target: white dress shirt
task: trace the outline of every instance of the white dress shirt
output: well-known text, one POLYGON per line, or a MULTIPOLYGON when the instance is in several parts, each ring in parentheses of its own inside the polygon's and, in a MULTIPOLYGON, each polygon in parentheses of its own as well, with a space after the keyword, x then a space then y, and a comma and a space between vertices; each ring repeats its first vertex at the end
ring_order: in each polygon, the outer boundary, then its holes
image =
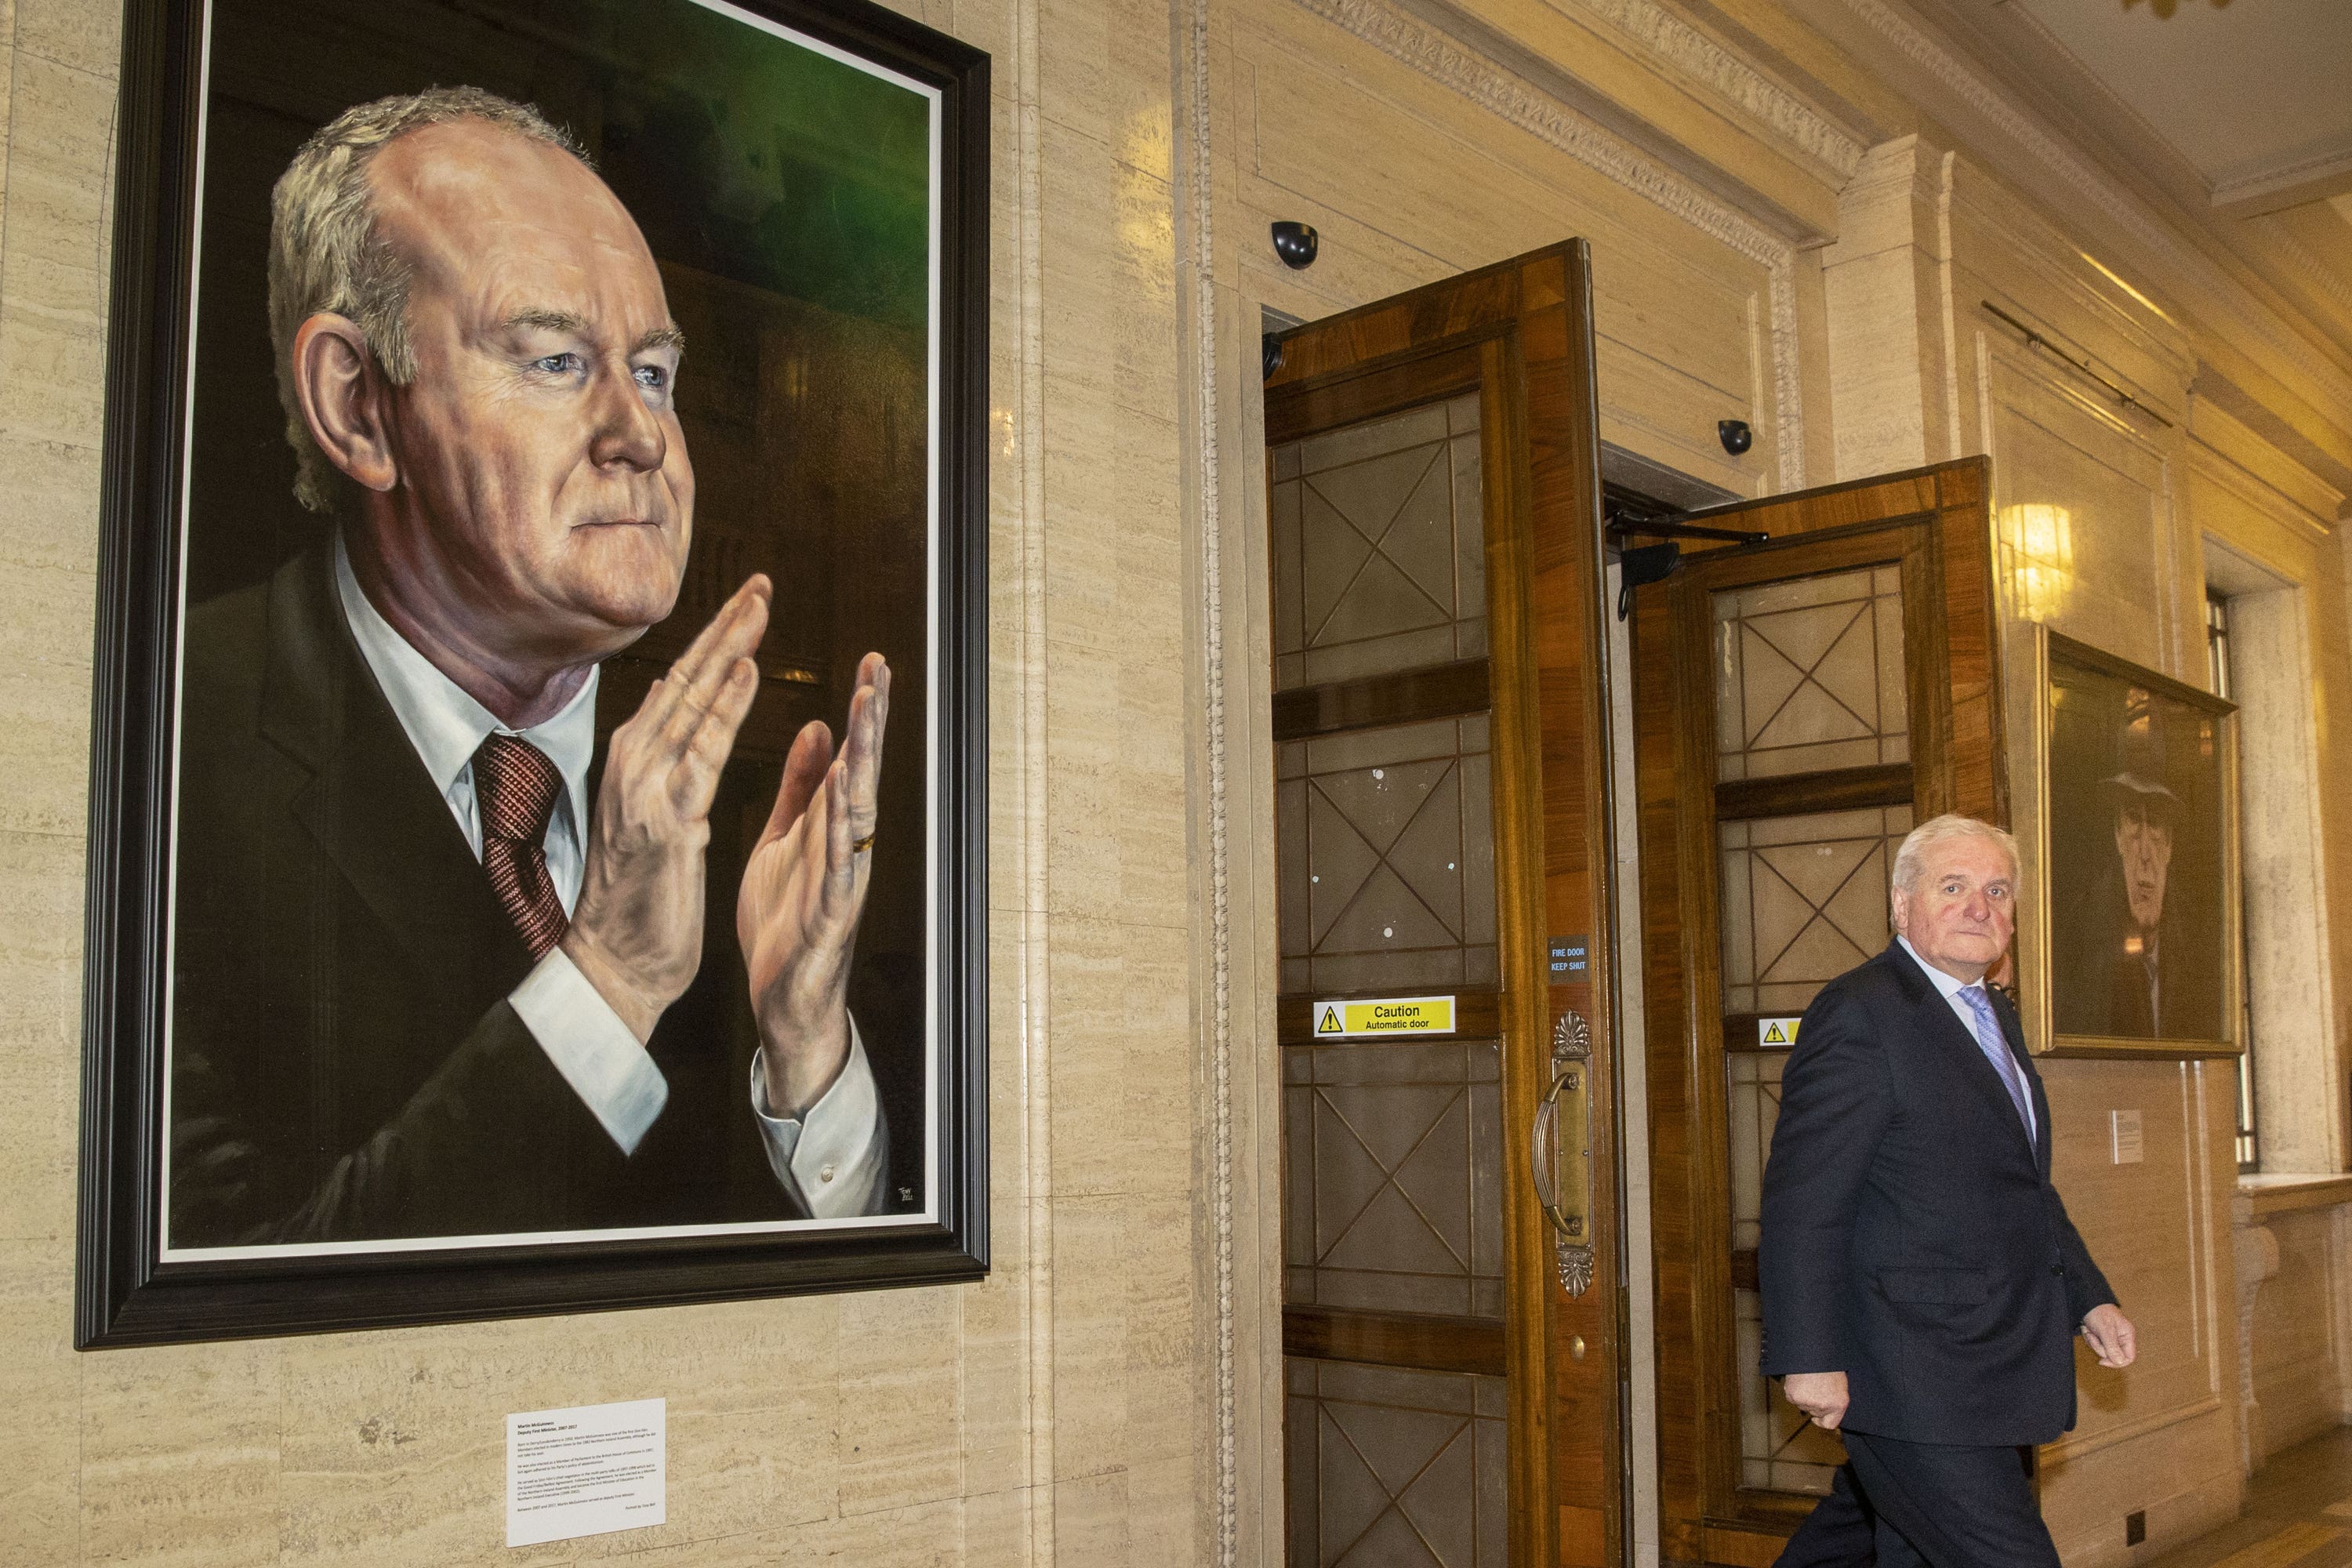
MULTIPOLYGON (((587 775, 593 760, 595 670, 562 711, 520 732, 508 727, 411 646, 366 598, 339 536, 335 571, 341 605, 361 653, 478 858, 482 855, 482 830, 470 765, 475 752, 492 731, 520 736, 554 763, 565 784, 551 817, 543 847, 548 871, 567 915, 575 907, 584 871, 587 775)), ((549 1058, 625 1153, 632 1152, 666 1105, 669 1086, 650 1055, 559 945, 548 952, 508 1000, 549 1058)), ((885 1174, 886 1152, 873 1075, 853 1019, 849 1054, 837 1079, 799 1120, 770 1114, 761 1058, 755 1053, 750 1079, 749 1101, 774 1175, 819 1218, 865 1215, 885 1174)))
MULTIPOLYGON (((1922 957, 1905 935, 1895 938, 1921 968, 1963 1025, 1970 1039, 1977 1042, 1982 1053, 1996 1048, 1979 1036, 1974 1014, 1960 994, 1972 988, 1983 995, 1986 1006, 1990 1010, 1990 999, 1982 979, 1973 983, 1961 981, 1922 957)), ((2032 1095, 2022 1070, 2004 1037, 1997 1045, 2011 1062, 2005 1072, 1995 1063, 1995 1070, 2006 1079, 2013 1075, 2030 1141, 2038 1139, 2032 1095)), ((1997 1020, 1998 1011, 1991 1012, 1997 1020)))

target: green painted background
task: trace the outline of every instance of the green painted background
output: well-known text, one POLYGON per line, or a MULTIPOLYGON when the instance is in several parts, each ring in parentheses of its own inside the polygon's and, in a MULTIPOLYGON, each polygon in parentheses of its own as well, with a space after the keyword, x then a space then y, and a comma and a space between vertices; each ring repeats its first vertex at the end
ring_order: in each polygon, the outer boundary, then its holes
POLYGON ((656 253, 847 314, 919 330, 926 324, 929 102, 922 95, 687 0, 588 0, 575 23, 585 45, 628 68, 611 74, 599 163, 647 233, 656 253))

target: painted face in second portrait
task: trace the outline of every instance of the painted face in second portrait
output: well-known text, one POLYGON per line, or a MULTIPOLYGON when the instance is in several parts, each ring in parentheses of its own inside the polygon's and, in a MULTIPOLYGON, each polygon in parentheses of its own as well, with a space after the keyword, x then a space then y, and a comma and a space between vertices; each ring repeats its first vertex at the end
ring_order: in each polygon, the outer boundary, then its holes
POLYGON ((2138 932, 2154 932, 2162 919, 2173 846, 2173 830, 2169 819, 2160 812, 2137 804, 2125 805, 2117 812, 2115 838, 2124 872, 2124 887, 2132 923, 2138 932))
POLYGON ((396 472, 390 526, 377 528, 385 565, 471 621, 475 638, 516 658, 560 661, 614 653, 671 611, 691 537, 694 479, 673 395, 682 351, 654 258, 628 212, 595 174, 563 151, 476 119, 423 128, 394 140, 370 166, 381 235, 411 270, 406 315, 416 374, 390 396, 388 427, 396 472))

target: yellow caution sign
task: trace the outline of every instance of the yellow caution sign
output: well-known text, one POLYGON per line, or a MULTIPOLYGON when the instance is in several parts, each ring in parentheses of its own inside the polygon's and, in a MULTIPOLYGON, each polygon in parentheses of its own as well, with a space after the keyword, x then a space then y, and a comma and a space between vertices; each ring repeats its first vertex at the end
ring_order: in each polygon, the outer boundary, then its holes
POLYGON ((1767 1047, 1784 1047, 1793 1046, 1797 1037, 1801 1018, 1794 1016, 1759 1018, 1758 1022, 1759 1046, 1767 1047))
POLYGON ((1316 1037, 1358 1037, 1415 1034, 1449 1034, 1454 1031, 1454 996, 1436 996, 1318 1001, 1314 1005, 1316 1037))

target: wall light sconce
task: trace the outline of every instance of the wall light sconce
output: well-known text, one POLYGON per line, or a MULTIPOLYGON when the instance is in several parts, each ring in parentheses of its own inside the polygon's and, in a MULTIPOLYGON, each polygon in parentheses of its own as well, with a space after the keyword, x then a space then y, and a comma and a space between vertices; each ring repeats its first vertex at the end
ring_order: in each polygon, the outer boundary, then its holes
POLYGON ((2032 502, 2008 505, 2000 510, 2001 531, 2011 556, 2011 579, 2017 613, 2024 619, 2047 622, 2058 616, 2069 595, 2073 576, 2072 519, 2069 508, 2050 503, 2032 502))

